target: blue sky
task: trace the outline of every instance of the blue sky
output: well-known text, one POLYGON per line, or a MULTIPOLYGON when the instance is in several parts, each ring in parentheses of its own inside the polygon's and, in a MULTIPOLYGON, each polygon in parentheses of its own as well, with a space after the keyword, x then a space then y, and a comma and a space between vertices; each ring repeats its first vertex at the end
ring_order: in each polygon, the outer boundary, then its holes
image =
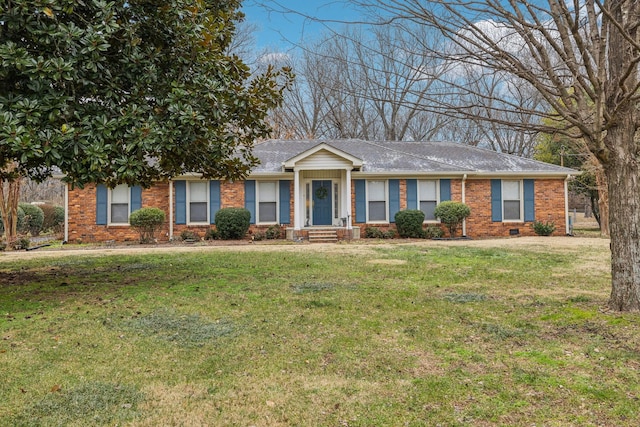
POLYGON ((318 38, 327 25, 337 28, 344 26, 343 21, 350 21, 357 20, 359 16, 356 12, 350 9, 340 1, 329 0, 244 0, 242 9, 248 22, 257 25, 258 31, 254 34, 258 50, 265 48, 274 51, 286 51, 303 42, 308 42, 318 38), (307 16, 324 21, 341 21, 339 22, 317 22, 304 16, 307 16), (298 13, 284 12, 287 8, 298 13))

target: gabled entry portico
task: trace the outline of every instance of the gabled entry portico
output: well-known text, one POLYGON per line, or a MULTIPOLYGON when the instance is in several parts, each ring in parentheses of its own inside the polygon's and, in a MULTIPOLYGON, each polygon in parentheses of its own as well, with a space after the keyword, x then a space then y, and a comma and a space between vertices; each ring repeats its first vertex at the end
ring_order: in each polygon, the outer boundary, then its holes
POLYGON ((351 229, 351 202, 352 198, 351 187, 351 172, 360 170, 363 164, 362 160, 326 144, 321 144, 284 162, 283 169, 287 172, 294 172, 294 230, 300 230, 306 227, 333 226, 351 229))

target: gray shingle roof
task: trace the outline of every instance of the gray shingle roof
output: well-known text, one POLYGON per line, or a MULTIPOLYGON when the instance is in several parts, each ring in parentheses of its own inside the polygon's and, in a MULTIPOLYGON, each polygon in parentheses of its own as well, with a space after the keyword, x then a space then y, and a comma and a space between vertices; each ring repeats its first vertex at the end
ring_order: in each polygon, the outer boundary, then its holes
POLYGON ((450 174, 454 173, 505 174, 555 174, 559 175, 576 174, 575 170, 534 160, 457 143, 447 142, 412 142, 390 141, 376 142, 352 139, 342 140, 269 140, 256 144, 253 153, 262 163, 253 170, 260 173, 281 172, 283 163, 292 158, 321 144, 326 144, 360 159, 364 162, 362 172, 376 173, 395 172, 414 172, 450 174))

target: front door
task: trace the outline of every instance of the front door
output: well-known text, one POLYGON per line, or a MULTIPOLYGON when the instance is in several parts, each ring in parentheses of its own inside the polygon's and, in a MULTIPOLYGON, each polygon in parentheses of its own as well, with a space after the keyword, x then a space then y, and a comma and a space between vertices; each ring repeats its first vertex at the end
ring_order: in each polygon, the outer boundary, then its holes
POLYGON ((313 217, 313 225, 332 225, 332 180, 314 180, 312 183, 313 217))

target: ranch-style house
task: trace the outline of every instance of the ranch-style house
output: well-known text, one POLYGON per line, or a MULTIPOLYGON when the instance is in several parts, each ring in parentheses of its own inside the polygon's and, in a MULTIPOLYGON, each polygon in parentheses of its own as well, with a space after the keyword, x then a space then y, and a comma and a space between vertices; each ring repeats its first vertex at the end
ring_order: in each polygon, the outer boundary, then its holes
POLYGON ((425 214, 425 223, 439 225, 433 210, 442 201, 451 200, 463 202, 471 208, 471 215, 464 221, 462 235, 472 238, 482 238, 533 234, 532 221, 554 222, 557 234, 564 235, 569 229, 567 182, 577 171, 550 164, 462 144, 446 142, 375 142, 359 140, 268 140, 255 145, 253 153, 261 162, 244 181, 203 180, 195 174, 180 176, 145 189, 121 185, 111 188, 101 185, 86 185, 83 189, 67 187, 65 194, 65 240, 71 242, 132 241, 140 237, 128 224, 129 214, 142 207, 156 207, 165 211, 166 221, 158 237, 165 241, 179 236, 183 230, 191 230, 202 236, 213 226, 216 212, 224 207, 244 207, 251 212, 251 234, 277 224, 284 228, 288 239, 307 239, 311 233, 326 230, 341 238, 359 238, 367 227, 394 228, 394 214, 404 209, 421 209, 425 214))

